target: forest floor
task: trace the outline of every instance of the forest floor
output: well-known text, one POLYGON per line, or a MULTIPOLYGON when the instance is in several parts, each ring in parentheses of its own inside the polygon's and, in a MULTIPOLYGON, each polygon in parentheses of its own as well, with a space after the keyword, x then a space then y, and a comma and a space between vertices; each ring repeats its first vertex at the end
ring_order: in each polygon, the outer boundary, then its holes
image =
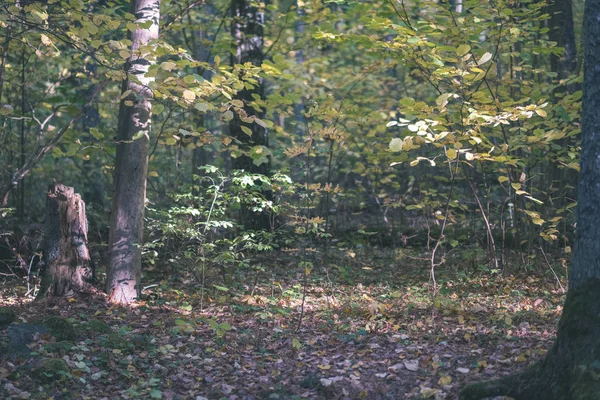
MULTIPOLYGON (((540 358, 551 346, 565 296, 545 271, 503 275, 499 273, 458 274, 456 269, 439 274, 440 294, 432 300, 425 268, 411 268, 409 260, 400 263, 391 261, 363 262, 353 260, 351 270, 311 271, 304 291, 304 272, 248 275, 248 285, 233 289, 216 285, 202 292, 197 282, 185 281, 178 286, 163 280, 145 291, 144 300, 130 308, 108 305, 102 293, 48 302, 34 302, 24 297, 21 282, 6 282, 0 289, 0 307, 11 306, 18 312, 19 320, 25 322, 50 315, 65 317, 76 327, 76 341, 56 343, 54 336, 38 335, 29 346, 30 354, 14 358, 0 353, 0 398, 47 399, 116 399, 120 398, 195 399, 454 399, 464 383, 509 374, 540 358), (42 383, 26 373, 15 374, 21 367, 41 358, 62 358, 68 366, 67 372, 48 371, 42 383), (303 297, 305 313, 299 326, 303 297)), ((0 350, 7 341, 7 330, 0 330, 0 350)))

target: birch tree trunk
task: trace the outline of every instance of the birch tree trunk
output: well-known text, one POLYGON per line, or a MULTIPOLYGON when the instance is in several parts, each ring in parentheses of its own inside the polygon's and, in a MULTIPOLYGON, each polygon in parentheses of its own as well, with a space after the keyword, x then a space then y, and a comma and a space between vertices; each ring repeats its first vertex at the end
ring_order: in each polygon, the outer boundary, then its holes
POLYGON ((41 288, 38 294, 38 299, 48 296, 64 296, 70 292, 84 291, 88 287, 86 280, 91 278, 90 257, 87 245, 87 233, 88 229, 85 210, 85 204, 79 194, 74 193, 74 188, 55 183, 49 186, 47 195, 46 208, 44 259, 41 288))
POLYGON ((143 222, 145 203, 149 140, 152 111, 151 100, 154 94, 149 86, 152 80, 146 74, 151 66, 156 62, 152 41, 158 39, 159 32, 160 0, 132 0, 132 12, 139 27, 129 35, 132 43, 131 55, 126 66, 128 76, 122 87, 122 99, 120 104, 115 167, 115 191, 113 199, 109 243, 109 263, 107 277, 106 290, 111 301, 121 303, 130 303, 139 297, 141 274, 141 247, 143 239, 143 222))

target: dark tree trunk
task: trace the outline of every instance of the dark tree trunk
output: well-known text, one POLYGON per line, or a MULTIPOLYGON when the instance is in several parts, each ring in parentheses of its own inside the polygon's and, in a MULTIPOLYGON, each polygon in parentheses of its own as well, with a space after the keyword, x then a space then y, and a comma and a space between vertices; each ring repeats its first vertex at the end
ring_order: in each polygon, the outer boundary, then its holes
POLYGON ((583 116, 580 175, 578 187, 577 238, 570 274, 569 291, 558 329, 557 340, 545 358, 520 374, 493 381, 469 385, 461 391, 461 400, 475 400, 504 395, 520 400, 600 400, 600 203, 600 126, 600 38, 600 0, 586 0, 584 16, 584 34, 585 38, 583 116))
MULTIPOLYGON (((263 61, 263 37, 264 13, 256 7, 250 4, 249 0, 233 0, 231 8, 233 20, 232 27, 232 33, 235 43, 235 53, 232 57, 232 65, 250 63, 257 66, 261 65, 263 61)), ((239 92, 236 97, 244 102, 244 107, 238 109, 229 125, 230 134, 241 142, 243 151, 248 151, 251 147, 259 145, 268 146, 268 136, 265 128, 255 123, 246 124, 241 120, 240 115, 253 116, 260 118, 264 118, 264 111, 255 105, 253 106, 255 95, 263 99, 263 83, 259 79, 259 82, 247 82, 247 87, 239 92), (243 124, 252 130, 252 135, 248 135, 242 129, 243 124)), ((233 169, 243 169, 249 172, 264 174, 268 173, 268 163, 264 163, 259 166, 255 165, 251 157, 243 155, 234 159, 233 164, 233 169)))
POLYGON ((585 4, 584 19, 584 76, 582 114, 582 123, 580 165, 580 173, 578 186, 577 225, 577 240, 573 257, 573 265, 570 271, 569 287, 573 288, 595 279, 600 279, 600 132, 600 0, 587 0, 585 4))
MULTIPOLYGON (((236 98, 242 101, 244 106, 235 109, 234 116, 229 125, 230 135, 238 140, 240 144, 240 149, 244 154, 233 159, 233 169, 242 170, 252 173, 268 175, 270 167, 270 157, 266 157, 268 161, 257 165, 247 153, 254 147, 259 146, 269 147, 268 134, 267 129, 256 123, 244 122, 243 119, 255 117, 262 119, 265 114, 263 109, 256 103, 255 98, 264 99, 264 84, 259 78, 258 82, 246 81, 246 88, 238 92, 236 98), (245 133, 241 126, 251 129, 251 134, 245 133)), ((264 31, 264 12, 255 6, 248 0, 233 0, 231 5, 232 19, 232 35, 235 47, 232 57, 232 65, 250 63, 257 66, 261 65, 264 57, 263 50, 264 41, 263 37, 264 31)), ((241 220, 246 229, 270 229, 270 217, 265 213, 256 213, 242 206, 241 220)), ((244 79, 243 75, 239 78, 244 79)))
POLYGON ((548 11, 550 15, 548 36, 550 40, 556 42, 558 46, 564 49, 564 55, 560 56, 555 55, 551 55, 551 65, 552 71, 557 72, 559 79, 567 78, 570 74, 574 73, 577 67, 577 59, 572 4, 572 0, 551 0, 548 11))
POLYGON ((145 205, 149 142, 152 111, 151 99, 153 94, 149 86, 151 79, 145 75, 151 66, 156 63, 156 58, 149 49, 141 47, 156 39, 159 31, 160 0, 132 0, 132 11, 135 16, 137 24, 152 23, 147 29, 139 27, 131 33, 132 51, 127 67, 128 79, 123 83, 122 94, 129 93, 120 103, 115 172, 115 193, 113 199, 109 243, 109 261, 106 288, 110 301, 121 303, 130 303, 139 297, 141 276, 141 246, 143 242, 143 222, 145 205))
POLYGON ((83 291, 88 287, 86 280, 91 279, 90 257, 87 245, 87 223, 84 203, 79 194, 75 193, 73 188, 54 183, 49 186, 47 195, 46 208, 44 257, 44 267, 41 286, 38 298, 49 296, 64 296, 68 293, 83 291))

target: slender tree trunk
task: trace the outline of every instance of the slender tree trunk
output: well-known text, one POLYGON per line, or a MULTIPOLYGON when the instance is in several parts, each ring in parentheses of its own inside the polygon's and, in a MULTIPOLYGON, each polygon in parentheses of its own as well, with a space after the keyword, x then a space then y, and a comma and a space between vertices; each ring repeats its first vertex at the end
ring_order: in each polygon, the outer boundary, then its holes
POLYGON ((572 0, 551 0, 548 11, 550 15, 548 36, 550 40, 556 42, 558 46, 564 49, 564 56, 551 55, 551 65, 552 71, 557 72, 559 79, 567 78, 570 74, 574 73, 577 67, 577 57, 574 28, 574 24, 572 6, 572 0))
MULTIPOLYGON (((263 47, 264 41, 263 37, 264 13, 256 7, 250 4, 250 0, 233 0, 231 8, 233 20, 232 27, 232 33, 235 43, 235 53, 232 57, 232 64, 240 64, 251 63, 260 67, 263 61, 263 47)), ((235 116, 229 125, 230 134, 244 144, 242 150, 247 151, 250 147, 258 145, 268 146, 268 136, 266 129, 257 124, 252 124, 248 126, 252 131, 251 137, 240 128, 244 124, 238 114, 234 112, 235 116)), ((250 88, 246 88, 238 93, 237 98, 244 102, 244 107, 240 109, 239 113, 260 118, 264 117, 264 112, 256 110, 250 103, 254 102, 254 95, 263 96, 263 82, 259 81, 250 88)), ((243 169, 247 171, 264 174, 268 174, 268 164, 255 165, 251 157, 244 155, 233 159, 233 169, 243 169)))
MULTIPOLYGON (((558 46, 564 49, 564 55, 550 55, 551 70, 558 74, 558 79, 563 80, 573 76, 577 71, 577 54, 572 6, 572 0, 551 0, 547 10, 550 15, 548 22, 549 31, 548 34, 550 40, 556 42, 558 46)), ((576 172, 569 168, 559 168, 556 162, 551 164, 546 174, 549 183, 546 185, 550 186, 559 181, 568 182, 577 182, 577 176, 576 172)), ((566 190, 558 196, 556 203, 556 208, 563 208, 567 203, 569 198, 574 198, 576 194, 576 189, 566 190)), ((565 91, 573 93, 581 88, 579 83, 572 83, 565 86, 560 85, 555 88, 555 94, 564 94, 565 91)), ((576 142, 579 138, 564 138, 557 141, 556 145, 566 148, 570 145, 577 146, 576 142)))
POLYGON ((600 224, 600 129, 600 44, 600 0, 587 0, 585 5, 584 20, 585 53, 584 62, 584 83, 580 177, 578 186, 577 237, 570 275, 569 290, 558 329, 557 339, 545 358, 519 374, 492 381, 469 385, 461 391, 461 400, 476 400, 498 396, 509 396, 517 400, 600 400, 600 312, 600 224))
POLYGON ((88 286, 85 281, 91 278, 90 257, 87 245, 87 233, 88 229, 85 210, 85 204, 79 194, 75 194, 73 187, 67 187, 61 184, 54 183, 49 186, 47 195, 46 210, 44 260, 41 288, 38 294, 38 298, 50 296, 63 296, 72 291, 84 291, 88 286))
POLYGON ((152 107, 151 103, 152 91, 149 87, 151 79, 145 75, 156 61, 150 41, 158 39, 159 30, 160 0, 132 0, 132 11, 139 27, 131 33, 130 39, 132 43, 131 56, 127 63, 127 78, 123 85, 122 92, 125 96, 120 103, 115 172, 115 193, 113 199, 109 243, 109 263, 107 277, 106 290, 111 301, 122 303, 130 303, 139 297, 141 274, 141 248, 143 237, 143 221, 145 204, 149 141, 152 107), (152 23, 147 29, 139 26, 148 22, 152 23))
MULTIPOLYGON (((264 12, 250 3, 250 0, 232 0, 231 10, 233 20, 231 33, 234 40, 235 50, 231 60, 232 65, 250 63, 257 66, 261 65, 263 61, 264 29, 264 12)), ((247 87, 239 92, 236 97, 243 102, 244 106, 235 110, 234 117, 229 124, 229 133, 241 143, 240 147, 243 152, 247 152, 254 146, 269 146, 267 129, 255 123, 248 124, 242 121, 242 116, 264 118, 264 111, 255 105, 255 97, 264 98, 264 85, 261 79, 256 83, 247 82, 247 87), (243 125, 251 130, 251 136, 242 130, 243 125)), ((244 154, 232 160, 234 169, 265 175, 269 175, 270 163, 270 156, 267 162, 256 165, 250 156, 244 154)), ((265 213, 256 213, 242 207, 241 221, 247 229, 270 229, 270 217, 265 213)))
MULTIPOLYGON (((203 9, 206 16, 201 19, 191 34, 192 51, 195 59, 204 62, 211 62, 212 57, 211 52, 211 46, 207 46, 207 41, 214 43, 215 37, 209 35, 209 30, 210 20, 215 16, 215 11, 213 6, 207 4, 203 9), (204 21, 205 17, 208 21, 204 21)), ((199 188, 193 177, 200 173, 199 167, 210 164, 213 155, 210 148, 199 138, 195 137, 193 141, 194 146, 192 152, 192 194, 198 194, 199 188)), ((193 111, 193 118, 196 126, 207 128, 210 123, 212 118, 208 115, 204 114, 199 114, 198 111, 193 111)), ((196 67, 195 72, 207 80, 211 79, 212 73, 204 68, 196 67)), ((192 21, 188 14, 190 26, 193 26, 192 21)))

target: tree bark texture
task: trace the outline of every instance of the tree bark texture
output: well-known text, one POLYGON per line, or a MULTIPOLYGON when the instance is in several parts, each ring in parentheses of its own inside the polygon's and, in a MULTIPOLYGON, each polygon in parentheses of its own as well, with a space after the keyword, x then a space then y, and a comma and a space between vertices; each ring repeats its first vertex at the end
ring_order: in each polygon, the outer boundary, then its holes
POLYGON ((586 0, 584 14, 584 32, 585 42, 582 131, 580 174, 578 187, 577 236, 570 274, 569 291, 559 325, 556 342, 545 358, 519 374, 492 381, 469 385, 461 391, 461 400, 475 400, 504 395, 520 400, 600 400, 600 165, 600 0, 586 0))
POLYGON ((46 208, 44 257, 44 267, 41 286, 38 298, 49 296, 64 296, 70 292, 76 292, 85 290, 87 286, 86 280, 91 278, 90 257, 87 245, 87 233, 88 229, 84 203, 79 194, 75 193, 73 188, 55 183, 49 186, 47 195, 46 208))
POLYGON ((574 73, 577 67, 577 52, 575 39, 573 13, 572 8, 572 0, 551 0, 548 9, 550 15, 548 36, 550 40, 556 42, 558 46, 564 49, 564 55, 561 56, 551 55, 551 67, 552 71, 557 72, 559 79, 567 78, 570 74, 574 73))
MULTIPOLYGON (((250 63, 258 67, 263 63, 264 27, 264 13, 255 6, 251 4, 249 0, 233 0, 231 7, 233 20, 231 33, 234 40, 235 49, 232 58, 232 65, 250 63)), ((230 134, 242 143, 241 147, 243 151, 248 151, 251 147, 260 145, 268 147, 268 135, 266 129, 255 123, 245 124, 239 115, 253 117, 264 118, 264 111, 258 107, 252 105, 256 97, 263 99, 263 84, 261 80, 257 82, 247 82, 246 88, 238 92, 236 98, 244 102, 244 107, 236 111, 229 125, 230 134), (240 128, 245 125, 252 130, 252 136, 248 135, 240 128)), ((268 163, 264 163, 259 166, 255 165, 252 158, 247 155, 243 155, 234 159, 233 168, 266 175, 269 169, 268 163)))
MULTIPOLYGON (((256 117, 260 119, 264 118, 265 112, 256 101, 264 98, 264 87, 262 79, 245 80, 242 72, 240 72, 240 78, 245 81, 245 88, 237 93, 236 98, 243 102, 245 106, 235 109, 234 116, 229 125, 230 135, 238 140, 240 149, 244 154, 232 159, 233 169, 240 170, 257 174, 268 175, 270 168, 270 156, 266 156, 268 160, 257 165, 252 157, 246 154, 254 147, 259 146, 269 147, 268 134, 267 129, 256 123, 243 121, 256 117), (251 129, 251 135, 243 131, 242 126, 251 129)), ((233 38, 235 47, 231 60, 231 65, 242 64, 262 65, 264 57, 264 32, 265 16, 263 11, 250 0, 232 0, 231 6, 232 20, 231 34, 233 38)), ((254 212, 249 207, 241 206, 240 219, 245 228, 251 230, 270 230, 270 216, 265 212, 254 212)), ((270 193, 264 193, 270 199, 270 193)))
POLYGON ((600 0, 587 0, 585 4, 584 19, 584 73, 580 167, 578 194, 576 238, 575 248, 569 282, 570 288, 574 288, 593 278, 600 278, 600 0))
POLYGON ((125 95, 120 104, 115 167, 115 191, 113 199, 109 243, 109 263, 107 277, 106 290, 111 301, 121 303, 130 303, 139 297, 141 274, 141 247, 143 240, 143 221, 145 204, 149 141, 152 111, 151 101, 153 94, 150 86, 152 79, 145 76, 149 69, 156 61, 151 41, 158 39, 160 10, 160 0, 132 0, 132 11, 139 27, 129 35, 132 42, 131 55, 126 66, 128 76, 122 87, 122 95, 125 95), (139 26, 150 21, 151 25, 145 29, 139 26))

